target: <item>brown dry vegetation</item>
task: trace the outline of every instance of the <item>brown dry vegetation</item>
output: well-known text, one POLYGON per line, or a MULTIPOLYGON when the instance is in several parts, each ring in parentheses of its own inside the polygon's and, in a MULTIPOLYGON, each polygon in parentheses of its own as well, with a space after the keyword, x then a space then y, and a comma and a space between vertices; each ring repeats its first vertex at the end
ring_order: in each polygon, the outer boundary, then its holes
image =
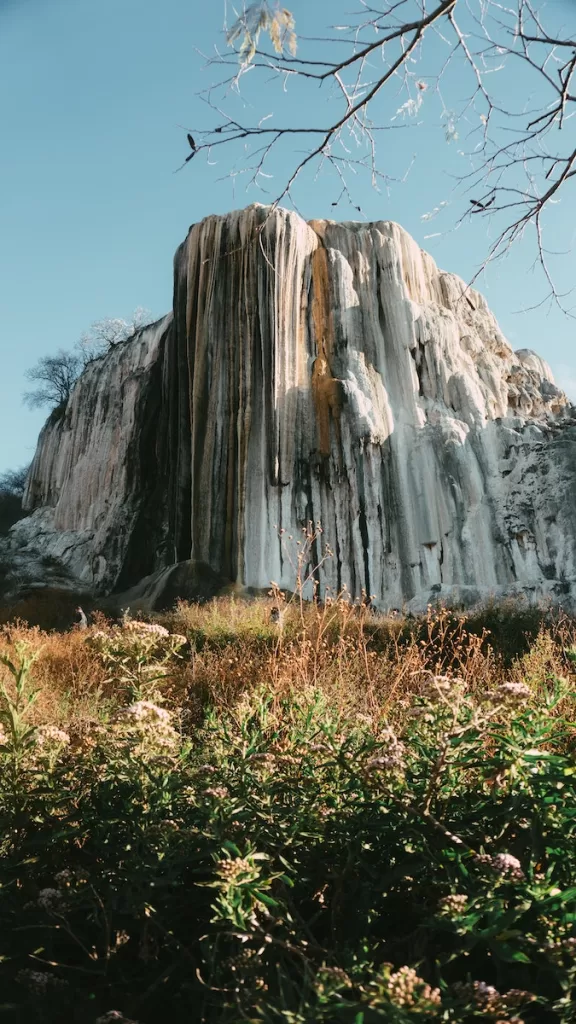
MULTIPOLYGON (((569 617, 509 604, 490 606, 469 615, 438 611, 419 619, 378 616, 367 608, 341 601, 320 605, 294 603, 286 607, 281 627, 270 621, 271 601, 221 598, 203 605, 180 603, 173 611, 152 617, 172 632, 185 635, 189 643, 181 655, 172 660, 164 691, 169 701, 184 709, 191 723, 199 721, 208 705, 228 705, 253 688, 271 685, 278 697, 313 686, 326 692, 334 704, 350 712, 398 717, 428 671, 463 677, 473 692, 486 692, 505 680, 525 680, 535 692, 553 677, 569 677, 575 668, 564 652, 576 644, 576 622, 569 617)), ((0 626, 0 653, 13 656, 17 643, 25 643, 32 652, 39 652, 33 671, 35 685, 41 690, 35 709, 35 719, 77 732, 102 717, 121 697, 96 651, 86 641, 106 620, 96 612, 96 623, 85 632, 72 627, 64 632, 44 630, 19 618, 0 626)), ((38 618, 38 607, 33 606, 32 622, 38 618)))

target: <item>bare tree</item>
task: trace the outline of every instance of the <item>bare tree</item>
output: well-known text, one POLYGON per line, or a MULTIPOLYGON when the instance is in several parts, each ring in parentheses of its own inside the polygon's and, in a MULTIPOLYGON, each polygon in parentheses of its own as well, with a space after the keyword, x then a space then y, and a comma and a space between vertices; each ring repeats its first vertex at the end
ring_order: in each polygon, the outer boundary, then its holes
POLYGON ((28 473, 30 468, 29 465, 15 470, 7 470, 0 474, 0 493, 12 495, 22 498, 24 492, 28 473))
POLYGON ((53 408, 62 408, 67 404, 73 387, 81 373, 92 360, 104 354, 121 342, 128 340, 138 331, 152 322, 152 316, 148 310, 138 306, 129 320, 117 318, 107 318, 93 323, 87 332, 82 335, 72 351, 61 349, 53 356, 42 356, 34 366, 25 372, 25 378, 38 385, 34 390, 25 393, 23 397, 25 403, 32 409, 47 405, 53 408))
POLYGON ((461 216, 490 217, 493 238, 486 260, 502 256, 528 229, 533 232, 536 256, 546 276, 551 294, 558 299, 549 268, 543 214, 576 175, 576 2, 563 0, 547 10, 547 22, 532 0, 442 0, 430 8, 425 0, 359 0, 359 10, 343 23, 328 27, 323 37, 298 36, 291 12, 261 0, 245 8, 226 35, 236 53, 219 52, 206 59, 210 68, 222 70, 217 80, 200 95, 209 108, 209 127, 192 127, 194 144, 186 163, 203 153, 213 162, 223 150, 229 152, 229 174, 268 193, 272 206, 287 200, 296 206, 295 185, 305 170, 331 172, 339 189, 333 206, 345 200, 362 213, 358 198, 368 174, 374 189, 386 186, 399 175, 393 170, 389 134, 439 110, 446 140, 456 142, 469 164, 454 185, 466 204, 461 216), (285 123, 264 107, 276 86, 279 98, 298 81, 302 95, 300 123, 285 123), (245 118, 236 112, 245 91, 256 114, 245 118), (279 185, 271 191, 270 178, 282 167, 279 185), (513 83, 516 100, 508 96, 513 83), (268 34, 270 46, 261 41, 268 34))
POLYGON ((16 470, 8 470, 0 474, 0 536, 7 534, 11 526, 23 516, 22 499, 29 467, 27 466, 16 470))
POLYGON ((118 318, 106 318, 94 322, 88 330, 82 334, 76 346, 85 365, 94 358, 106 353, 109 349, 133 336, 136 332, 153 322, 153 317, 149 310, 142 307, 136 307, 129 320, 118 318))
POLYGON ((23 397, 25 403, 32 409, 48 405, 54 408, 63 408, 67 403, 72 389, 82 369, 82 359, 75 353, 61 349, 53 356, 42 356, 35 365, 25 372, 25 378, 38 386, 34 389, 25 393, 23 397))

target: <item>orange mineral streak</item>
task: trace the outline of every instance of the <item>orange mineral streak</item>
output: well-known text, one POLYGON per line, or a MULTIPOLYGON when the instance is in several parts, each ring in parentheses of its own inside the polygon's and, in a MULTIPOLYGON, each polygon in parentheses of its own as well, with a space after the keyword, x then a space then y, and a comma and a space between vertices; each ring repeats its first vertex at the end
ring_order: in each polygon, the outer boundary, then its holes
POLYGON ((331 449, 331 439, 330 424, 333 419, 338 448, 341 452, 340 422, 342 399, 341 382, 333 376, 330 365, 330 360, 333 344, 333 321, 330 297, 330 286, 327 251, 322 244, 314 252, 312 258, 312 314, 316 344, 318 353, 312 368, 312 385, 317 421, 319 451, 322 456, 329 456, 331 449))

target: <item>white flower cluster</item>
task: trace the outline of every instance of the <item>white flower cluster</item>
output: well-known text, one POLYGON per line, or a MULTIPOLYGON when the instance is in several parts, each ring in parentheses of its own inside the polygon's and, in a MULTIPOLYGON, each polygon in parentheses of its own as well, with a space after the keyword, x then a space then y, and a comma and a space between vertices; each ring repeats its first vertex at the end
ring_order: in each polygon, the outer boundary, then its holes
POLYGON ((45 995, 49 989, 62 988, 66 987, 67 983, 63 980, 56 977, 46 972, 42 972, 29 969, 21 969, 16 976, 16 981, 28 988, 32 992, 37 995, 45 995))
POLYGON ((77 887, 88 883, 88 877, 86 871, 73 870, 69 868, 65 868, 54 875, 54 881, 60 890, 65 890, 77 887))
POLYGON ((475 981, 471 983, 456 983, 453 987, 454 993, 464 1000, 473 1002, 483 1016, 492 1018, 502 1014, 506 1015, 504 1020, 497 1020, 495 1024, 524 1024, 519 1018, 508 1016, 508 1009, 526 1004, 537 998, 531 993, 520 989, 511 989, 503 995, 493 986, 483 981, 475 981))
POLYGON ((245 858, 238 857, 234 858, 224 858, 219 861, 216 866, 216 874, 226 883, 230 885, 253 882, 259 878, 260 874, 260 868, 245 858))
POLYGON ((217 786, 205 789, 203 795, 217 800, 221 800, 226 799, 229 795, 229 791, 226 787, 222 786, 217 786))
POLYGON ((143 759, 165 756, 175 753, 179 745, 180 738, 173 726, 170 712, 148 700, 141 700, 120 711, 115 717, 112 724, 113 733, 118 738, 130 744, 134 755, 143 759))
POLYGON ((468 897, 464 894, 452 894, 440 900, 439 907, 441 914, 449 917, 461 915, 466 909, 468 901, 468 897))
POLYGON ((505 853, 500 853, 492 858, 492 867, 498 874, 508 876, 520 881, 524 877, 524 873, 522 869, 520 861, 512 855, 505 853))
POLYGON ((502 877, 506 877, 517 882, 523 880, 525 876, 519 860, 511 854, 505 853, 500 853, 496 855, 481 854, 474 857, 474 861, 480 866, 484 865, 492 870, 502 877))
POLYGON ((66 746, 70 744, 70 737, 68 733, 55 726, 49 725, 45 725, 37 728, 34 734, 35 743, 39 748, 43 749, 66 746))
POLYGON ((150 701, 145 700, 141 700, 122 710, 118 716, 119 719, 123 718, 127 720, 141 724, 143 723, 156 725, 161 724, 165 725, 170 723, 170 714, 166 709, 159 706, 150 701))
POLYGON ((528 685, 522 682, 505 682, 498 687, 497 696, 502 700, 514 703, 520 703, 529 699, 531 695, 531 691, 528 685))
POLYGON ((445 696, 451 693, 461 693, 467 690, 467 683, 461 677, 442 674, 430 674, 427 679, 423 689, 424 694, 432 699, 441 695, 445 696))
POLYGON ((381 738, 387 743, 387 748, 384 753, 370 759, 366 764, 366 770, 370 772, 378 771, 382 772, 400 769, 403 765, 405 760, 405 748, 402 742, 398 740, 396 736, 392 730, 387 729, 385 733, 381 738))
POLYGON ((170 636, 169 630, 159 624, 151 623, 147 623, 137 620, 128 620, 123 628, 129 631, 143 633, 160 637, 166 637, 170 636))
POLYGON ((41 890, 37 899, 37 905, 42 909, 48 913, 58 915, 62 915, 65 911, 67 907, 65 898, 61 890, 48 887, 41 890))
POLYGON ((71 869, 66 868, 56 874, 54 879, 59 887, 68 887, 74 882, 76 878, 76 874, 71 869))
POLYGON ((438 1005, 442 1002, 439 988, 433 989, 421 978, 417 974, 413 968, 405 966, 390 975, 387 986, 389 998, 396 1006, 408 1008, 419 1006, 423 1004, 438 1005))
POLYGON ((507 1006, 519 1006, 533 1001, 537 998, 534 994, 528 991, 520 989, 509 989, 503 997, 504 1001, 507 1006))
POLYGON ((475 1004, 487 1013, 496 1013, 501 1007, 501 996, 497 989, 493 986, 489 985, 482 981, 475 981, 473 984, 473 991, 472 993, 475 1004))

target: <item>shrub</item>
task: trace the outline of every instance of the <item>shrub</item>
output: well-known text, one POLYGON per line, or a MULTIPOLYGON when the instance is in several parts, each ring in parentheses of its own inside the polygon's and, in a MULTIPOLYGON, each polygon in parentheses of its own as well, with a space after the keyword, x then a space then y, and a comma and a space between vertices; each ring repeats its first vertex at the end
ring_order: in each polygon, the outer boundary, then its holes
POLYGON ((182 667, 183 637, 133 624, 128 627, 104 627, 80 641, 101 664, 116 701, 102 706, 99 719, 78 732, 37 721, 43 697, 30 678, 42 666, 18 640, 4 660, 5 679, 0 697, 0 884, 0 973, 4 1004, 26 1022, 119 1020, 189 1022, 395 1022, 551 1021, 566 1024, 573 1020, 576 933, 574 728, 567 716, 573 698, 566 680, 498 678, 482 692, 454 673, 439 674, 420 665, 393 723, 381 700, 360 712, 314 681, 296 686, 255 685, 207 709, 202 721, 191 721, 174 702, 174 678, 182 667))

